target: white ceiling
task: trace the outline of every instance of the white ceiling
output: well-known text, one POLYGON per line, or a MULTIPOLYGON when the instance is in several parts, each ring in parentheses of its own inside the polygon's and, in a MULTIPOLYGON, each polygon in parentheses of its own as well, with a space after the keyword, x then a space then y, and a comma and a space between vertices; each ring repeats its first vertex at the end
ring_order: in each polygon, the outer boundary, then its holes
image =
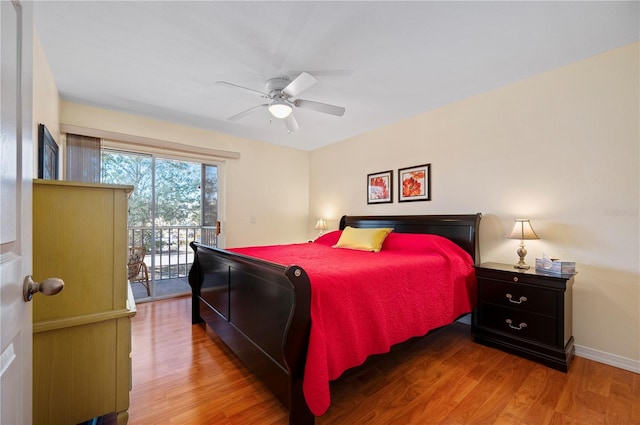
POLYGON ((285 1, 281 2, 211 1, 91 1, 34 1, 35 25, 62 99, 306 150, 311 150, 579 60, 640 39, 640 2, 449 2, 285 1), (225 118, 264 102, 260 95, 213 84, 220 79, 264 92, 267 79, 283 76, 294 78, 303 70, 319 78, 319 83, 302 93, 301 98, 343 106, 347 111, 342 118, 307 110, 294 110, 301 130, 288 135, 283 122, 270 120, 265 108, 232 123, 225 118))

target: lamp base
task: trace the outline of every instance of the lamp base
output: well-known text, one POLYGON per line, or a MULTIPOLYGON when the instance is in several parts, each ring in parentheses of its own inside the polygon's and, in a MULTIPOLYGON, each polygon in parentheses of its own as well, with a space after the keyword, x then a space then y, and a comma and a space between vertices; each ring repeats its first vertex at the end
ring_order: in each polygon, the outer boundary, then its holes
POLYGON ((514 265, 514 269, 515 268, 523 270, 527 270, 531 267, 525 263, 525 259, 527 252, 527 251, 522 240, 517 251, 517 253, 519 257, 519 262, 514 265))

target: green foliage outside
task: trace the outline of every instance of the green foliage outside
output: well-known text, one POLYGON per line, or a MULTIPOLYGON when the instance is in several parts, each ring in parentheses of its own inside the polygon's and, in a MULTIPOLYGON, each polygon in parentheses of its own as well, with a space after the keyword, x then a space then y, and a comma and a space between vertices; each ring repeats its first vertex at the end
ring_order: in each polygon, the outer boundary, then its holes
POLYGON ((129 199, 129 226, 146 226, 151 227, 152 221, 152 205, 151 201, 152 189, 152 175, 151 171, 152 161, 150 156, 124 153, 102 150, 101 173, 101 182, 109 184, 115 184, 130 185, 134 186, 134 190, 129 199))
POLYGON ((191 251, 187 244, 191 241, 198 240, 213 246, 217 243, 215 229, 218 213, 218 166, 190 162, 158 158, 143 154, 104 149, 101 153, 101 182, 110 184, 133 185, 134 190, 129 199, 128 242, 130 246, 145 246, 148 254, 154 254, 156 260, 153 272, 155 280, 187 275, 190 265, 187 258, 191 251), (155 167, 155 234, 152 234, 154 215, 153 167, 155 167))
MULTIPOLYGON (((201 182, 202 164, 164 159, 155 159, 156 199, 156 226, 201 226, 201 182)), ((134 185, 134 191, 129 200, 129 227, 151 227, 153 216, 151 197, 152 197, 152 158, 146 155, 106 150, 102 151, 102 183, 134 185)), ((207 166, 205 174, 204 208, 206 219, 204 225, 214 225, 217 218, 217 167, 207 166)))

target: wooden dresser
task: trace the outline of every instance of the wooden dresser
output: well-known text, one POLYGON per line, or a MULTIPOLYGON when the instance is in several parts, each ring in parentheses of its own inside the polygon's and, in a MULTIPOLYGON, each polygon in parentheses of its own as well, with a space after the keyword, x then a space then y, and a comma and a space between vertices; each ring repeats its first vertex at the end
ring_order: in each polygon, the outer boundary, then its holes
POLYGON ((33 425, 52 424, 76 424, 116 411, 119 425, 127 424, 131 381, 131 320, 136 311, 126 272, 128 197, 134 187, 45 180, 35 180, 33 187, 33 279, 38 282, 50 277, 58 277, 64 280, 65 286, 61 293, 53 296, 35 295, 33 300, 33 425))

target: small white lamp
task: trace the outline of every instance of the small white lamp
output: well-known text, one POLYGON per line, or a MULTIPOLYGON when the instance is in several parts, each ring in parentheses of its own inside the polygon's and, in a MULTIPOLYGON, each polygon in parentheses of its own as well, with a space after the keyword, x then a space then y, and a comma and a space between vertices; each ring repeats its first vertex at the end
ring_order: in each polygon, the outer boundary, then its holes
POLYGON ((327 225, 325 220, 321 218, 319 219, 318 219, 315 225, 315 229, 318 230, 320 230, 320 233, 318 235, 318 237, 322 235, 327 228, 327 225))
POLYGON ((516 219, 511 230, 507 236, 510 239, 520 239, 520 244, 517 253, 519 257, 519 262, 513 266, 516 268, 526 270, 531 267, 525 263, 525 258, 527 251, 524 244, 524 240, 530 240, 539 239, 538 235, 536 234, 531 225, 529 219, 516 219))

